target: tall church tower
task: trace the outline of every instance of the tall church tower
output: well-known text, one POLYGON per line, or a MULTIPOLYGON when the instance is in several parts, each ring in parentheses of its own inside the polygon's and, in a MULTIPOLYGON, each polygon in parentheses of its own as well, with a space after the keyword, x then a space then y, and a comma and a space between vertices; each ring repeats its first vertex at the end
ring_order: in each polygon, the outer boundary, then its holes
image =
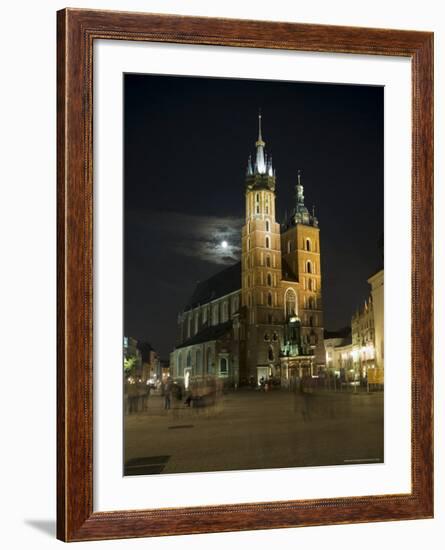
POLYGON ((283 322, 283 307, 280 289, 281 279, 281 250, 280 227, 276 220, 275 207, 276 176, 272 164, 272 157, 267 155, 262 135, 262 119, 259 113, 258 124, 258 138, 256 142, 256 153, 254 161, 249 157, 246 175, 245 190, 245 224, 242 230, 242 303, 246 312, 246 358, 247 376, 257 378, 270 376, 273 365, 279 364, 280 344, 280 337, 277 325, 283 322))
POLYGON ((283 251, 283 258, 295 274, 299 283, 298 302, 298 309, 301 326, 300 330, 301 350, 304 355, 312 354, 314 358, 312 371, 325 365, 325 359, 323 319, 322 291, 319 226, 313 210, 311 214, 305 205, 301 171, 299 169, 295 191, 295 206, 290 217, 284 222, 281 237, 281 243, 283 251))

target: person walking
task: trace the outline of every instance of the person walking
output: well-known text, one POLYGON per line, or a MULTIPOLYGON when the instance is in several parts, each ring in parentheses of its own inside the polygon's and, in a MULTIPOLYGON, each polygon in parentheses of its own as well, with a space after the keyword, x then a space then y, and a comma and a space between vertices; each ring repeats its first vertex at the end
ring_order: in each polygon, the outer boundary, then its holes
POLYGON ((168 377, 166 383, 164 387, 164 409, 168 411, 171 407, 172 386, 172 383, 170 377, 168 377))
POLYGON ((139 398, 138 389, 137 385, 135 381, 129 381, 127 386, 128 404, 128 413, 133 414, 138 412, 138 402, 139 398))
POLYGON ((147 382, 146 382, 142 398, 142 409, 144 412, 148 411, 148 406, 151 389, 151 385, 147 382))

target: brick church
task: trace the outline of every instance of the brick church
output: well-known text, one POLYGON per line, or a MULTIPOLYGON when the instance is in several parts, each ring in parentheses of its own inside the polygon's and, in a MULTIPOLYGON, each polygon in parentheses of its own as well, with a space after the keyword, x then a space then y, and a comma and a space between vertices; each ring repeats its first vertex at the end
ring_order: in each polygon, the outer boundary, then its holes
POLYGON ((173 378, 188 387, 191 381, 219 377, 229 388, 270 378, 286 386, 295 376, 316 375, 324 367, 325 361, 319 231, 318 220, 305 206, 301 175, 298 171, 291 214, 281 224, 277 221, 275 208, 276 190, 276 178, 271 157, 267 155, 263 139, 260 113, 258 136, 254 158, 249 157, 245 179, 245 223, 242 229, 242 260, 198 284, 185 308, 178 316, 178 335, 176 347, 170 358, 170 373, 173 378))

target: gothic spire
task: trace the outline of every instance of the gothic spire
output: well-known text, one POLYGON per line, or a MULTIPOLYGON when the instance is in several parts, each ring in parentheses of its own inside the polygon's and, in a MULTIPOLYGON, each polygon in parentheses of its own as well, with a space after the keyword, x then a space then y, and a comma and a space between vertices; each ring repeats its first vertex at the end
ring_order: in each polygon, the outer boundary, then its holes
POLYGON ((265 147, 265 141, 263 140, 262 115, 259 109, 258 116, 258 130, 257 139, 255 142, 255 153, 248 159, 246 171, 246 186, 251 189, 254 187, 257 188, 269 189, 275 192, 276 176, 272 161, 272 155, 267 153, 265 147))
POLYGON ((261 109, 258 115, 258 139, 256 142, 256 156, 255 169, 255 173, 264 174, 266 173, 265 146, 265 143, 262 138, 262 120, 261 109))
POLYGON ((262 120, 261 109, 259 109, 258 118, 259 119, 258 126, 258 137, 257 146, 260 142, 264 147, 265 143, 262 140, 262 133, 261 122, 262 120))
POLYGON ((307 225, 312 225, 318 228, 318 221, 315 215, 315 206, 312 207, 312 216, 309 211, 305 205, 304 198, 304 188, 302 182, 302 171, 299 169, 297 172, 297 183, 295 187, 296 193, 295 201, 296 201, 291 223, 295 224, 299 223, 307 225))

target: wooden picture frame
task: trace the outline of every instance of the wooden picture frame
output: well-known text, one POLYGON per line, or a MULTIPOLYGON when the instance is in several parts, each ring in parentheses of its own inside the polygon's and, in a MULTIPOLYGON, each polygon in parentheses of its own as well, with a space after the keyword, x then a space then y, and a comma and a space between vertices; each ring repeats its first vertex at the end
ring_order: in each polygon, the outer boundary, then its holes
POLYGON ((65 541, 74 541, 277 528, 317 525, 427 518, 433 517, 433 279, 433 33, 424 32, 174 16, 149 14, 65 9, 57 13, 58 47, 57 59, 58 227, 58 387, 57 537, 65 541), (93 42, 98 39, 212 45, 406 57, 412 60, 412 423, 411 493, 382 495, 179 508, 93 512, 93 391, 93 167, 92 144, 93 96, 93 42))

